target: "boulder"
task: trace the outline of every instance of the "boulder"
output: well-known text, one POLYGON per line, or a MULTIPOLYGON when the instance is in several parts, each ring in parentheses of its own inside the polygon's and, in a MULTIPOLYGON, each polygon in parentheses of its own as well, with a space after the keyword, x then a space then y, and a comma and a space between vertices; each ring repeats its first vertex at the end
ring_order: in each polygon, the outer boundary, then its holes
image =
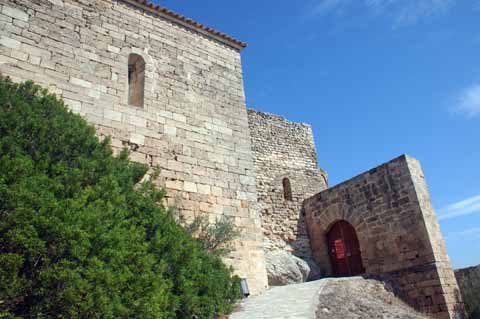
POLYGON ((268 280, 269 286, 280 286, 304 282, 307 281, 311 273, 311 268, 307 262, 285 251, 278 250, 265 253, 267 269, 268 280))

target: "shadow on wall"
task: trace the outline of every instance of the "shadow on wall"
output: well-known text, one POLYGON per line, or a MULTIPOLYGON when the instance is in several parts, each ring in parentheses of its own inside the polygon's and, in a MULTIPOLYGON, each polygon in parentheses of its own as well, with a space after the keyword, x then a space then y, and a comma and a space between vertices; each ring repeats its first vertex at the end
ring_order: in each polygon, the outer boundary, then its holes
POLYGON ((306 262, 310 268, 310 273, 306 281, 312 281, 317 280, 322 278, 322 270, 313 257, 311 253, 310 240, 308 236, 306 216, 305 208, 301 207, 298 217, 297 230, 298 235, 296 239, 292 244, 292 246, 294 249, 292 253, 306 262), (305 241, 307 241, 308 247, 308 254, 302 253, 296 247, 305 247, 305 241))

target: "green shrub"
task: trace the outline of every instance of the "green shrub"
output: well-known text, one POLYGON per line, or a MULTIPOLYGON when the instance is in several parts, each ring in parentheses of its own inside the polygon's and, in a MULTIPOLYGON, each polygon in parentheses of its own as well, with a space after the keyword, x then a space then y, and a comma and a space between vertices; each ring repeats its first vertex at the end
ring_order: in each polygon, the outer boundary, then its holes
POLYGON ((236 229, 232 219, 225 216, 216 219, 215 223, 210 223, 207 215, 199 215, 190 222, 184 220, 185 228, 189 234, 201 241, 205 249, 211 253, 223 257, 229 254, 233 249, 232 244, 233 240, 238 239, 241 233, 236 229))
POLYGON ((117 157, 113 156, 108 140, 99 143, 94 129, 78 116, 69 112, 61 101, 30 82, 17 85, 1 76, 0 81, 0 318, 191 318, 195 315, 203 319, 230 312, 233 302, 239 297, 238 278, 234 277, 217 256, 208 253, 200 242, 194 239, 178 225, 160 203, 164 194, 147 181, 136 186, 147 171, 146 166, 129 162, 126 150, 117 157))

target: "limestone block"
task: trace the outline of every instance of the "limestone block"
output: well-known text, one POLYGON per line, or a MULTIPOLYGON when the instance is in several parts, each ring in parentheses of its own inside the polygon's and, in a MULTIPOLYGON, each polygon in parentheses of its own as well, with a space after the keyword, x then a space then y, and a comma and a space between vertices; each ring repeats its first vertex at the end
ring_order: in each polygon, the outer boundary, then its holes
POLYGON ((201 194, 210 195, 211 193, 211 187, 210 185, 202 184, 198 184, 197 187, 199 193, 201 194))
POLYGON ((169 125, 164 125, 164 134, 172 136, 176 136, 177 130, 177 128, 176 127, 168 126, 169 125))
POLYGON ((23 21, 28 22, 29 18, 29 15, 25 12, 16 8, 10 7, 6 5, 4 5, 2 9, 2 14, 9 16, 15 19, 18 19, 23 21))
POLYGON ((183 190, 183 183, 182 181, 174 180, 168 180, 167 182, 166 180, 165 186, 167 189, 178 190, 183 190))
POLYGON ((104 111, 104 117, 107 119, 114 120, 120 122, 122 121, 122 114, 123 113, 112 110, 106 109, 104 111))
POLYGON ((20 41, 19 41, 3 35, 1 35, 0 38, 0 45, 4 46, 8 48, 17 49, 20 47, 21 43, 20 41))
POLYGON ((17 61, 16 59, 4 56, 0 56, 0 65, 5 64, 10 64, 15 65, 17 61))
POLYGON ((197 192, 197 188, 196 184, 191 182, 185 181, 184 184, 184 190, 188 192, 192 192, 195 193, 197 192))
POLYGON ((92 87, 92 83, 88 81, 81 79, 73 77, 70 78, 70 83, 86 88, 90 88, 92 87))
POLYGON ((129 141, 132 143, 140 145, 144 145, 145 141, 145 136, 140 134, 132 133, 131 133, 129 141))
POLYGON ((120 48, 110 45, 107 45, 107 51, 117 54, 120 53, 120 48))

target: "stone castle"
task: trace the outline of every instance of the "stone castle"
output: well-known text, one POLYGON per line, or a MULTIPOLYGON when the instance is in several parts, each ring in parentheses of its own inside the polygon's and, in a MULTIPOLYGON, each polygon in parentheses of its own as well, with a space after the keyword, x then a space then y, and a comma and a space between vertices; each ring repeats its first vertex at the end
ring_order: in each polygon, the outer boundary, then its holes
POLYGON ((400 286, 406 300, 413 306, 438 318, 454 318, 461 313, 461 299, 420 165, 414 158, 403 156, 329 189, 327 174, 319 168, 312 131, 309 125, 290 122, 278 116, 247 109, 245 102, 240 54, 245 44, 233 38, 145 0, 0 0, 0 72, 16 81, 32 80, 62 97, 72 112, 79 114, 96 127, 99 137, 111 136, 113 149, 130 148, 131 160, 162 168, 158 184, 168 190, 167 204, 176 207, 184 219, 207 214, 212 221, 221 216, 230 216, 243 235, 235 243, 235 250, 226 260, 240 276, 246 278, 253 294, 259 294, 268 287, 265 255, 278 250, 286 251, 320 267, 321 276, 345 276, 363 274, 388 276, 400 286))

